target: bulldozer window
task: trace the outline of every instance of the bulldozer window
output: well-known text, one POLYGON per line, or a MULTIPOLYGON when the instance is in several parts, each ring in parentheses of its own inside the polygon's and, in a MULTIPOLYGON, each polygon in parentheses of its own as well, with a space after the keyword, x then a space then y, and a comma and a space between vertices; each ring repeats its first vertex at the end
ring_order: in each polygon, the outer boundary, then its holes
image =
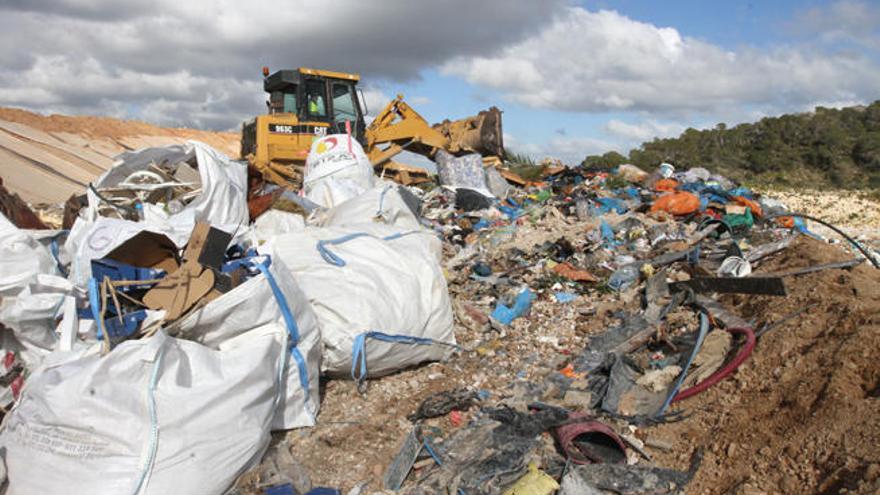
POLYGON ((297 109, 295 88, 293 88, 293 92, 289 93, 284 93, 283 100, 283 113, 296 113, 297 109))
POLYGON ((268 104, 269 108, 269 113, 297 113, 297 84, 284 84, 283 86, 279 86, 271 92, 268 104))
POLYGON ((334 116, 334 121, 338 123, 350 120, 353 124, 357 122, 357 114, 354 102, 352 87, 350 84, 340 83, 333 83, 332 88, 334 116))
POLYGON ((325 85, 322 81, 316 80, 310 80, 306 82, 307 112, 309 116, 316 117, 326 117, 327 113, 325 95, 325 85))

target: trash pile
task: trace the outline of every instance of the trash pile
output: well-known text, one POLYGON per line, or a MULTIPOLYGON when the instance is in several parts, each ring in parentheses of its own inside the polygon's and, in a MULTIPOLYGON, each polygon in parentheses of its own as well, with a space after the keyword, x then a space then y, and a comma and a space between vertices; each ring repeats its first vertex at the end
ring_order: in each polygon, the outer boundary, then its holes
POLYGON ((808 242, 825 244, 810 228, 814 220, 702 168, 679 171, 664 163, 652 174, 626 164, 612 171, 545 165, 539 181, 525 181, 508 170, 485 168, 479 155, 453 156, 438 151, 438 186, 407 187, 375 177, 360 145, 343 135, 315 139, 307 162, 302 195, 265 186, 256 191, 244 165, 199 142, 127 153, 65 208, 70 230, 23 229, 0 217, 0 317, 4 366, 0 400, 6 412, 0 436, 8 493, 83 492, 291 494, 426 493, 491 494, 680 493, 698 476, 707 453, 698 448, 658 463, 677 447, 651 433, 689 421, 688 400, 726 382, 760 350, 765 334, 810 312, 809 304, 773 321, 738 309, 766 298, 783 299, 801 277, 847 270, 877 281, 880 254, 839 231, 849 259, 773 271, 765 267, 808 242), (280 201, 295 204, 300 214, 273 208, 280 201))

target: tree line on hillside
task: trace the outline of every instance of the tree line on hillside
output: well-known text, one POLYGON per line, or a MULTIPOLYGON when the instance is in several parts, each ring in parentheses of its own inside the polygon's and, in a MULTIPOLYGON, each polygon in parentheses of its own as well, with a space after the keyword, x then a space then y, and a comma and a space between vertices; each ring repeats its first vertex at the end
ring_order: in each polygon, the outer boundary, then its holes
POLYGON ((830 186, 848 188, 880 188, 880 99, 870 105, 835 109, 816 107, 814 112, 765 118, 755 123, 741 124, 731 128, 722 123, 708 130, 687 129, 678 138, 654 139, 629 152, 628 157, 614 151, 599 155, 587 156, 582 165, 590 167, 613 167, 623 163, 631 163, 650 171, 662 161, 669 162, 682 169, 700 166, 732 178, 750 183, 770 183, 785 186, 830 186))

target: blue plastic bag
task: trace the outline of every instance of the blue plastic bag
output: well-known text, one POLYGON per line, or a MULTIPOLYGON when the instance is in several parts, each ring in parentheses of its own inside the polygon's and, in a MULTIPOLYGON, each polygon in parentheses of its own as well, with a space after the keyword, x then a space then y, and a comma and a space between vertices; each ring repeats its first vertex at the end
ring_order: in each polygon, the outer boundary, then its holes
POLYGON ((490 316, 501 324, 508 325, 515 319, 523 315, 530 309, 532 301, 536 298, 534 294, 527 286, 518 294, 512 308, 499 303, 490 316))
POLYGON ((619 214, 623 214, 628 210, 623 201, 617 198, 594 198, 594 201, 599 204, 598 209, 600 213, 604 214, 609 213, 613 211, 619 214))
POLYGON ((576 294, 568 292, 559 291, 554 294, 557 302, 562 303, 569 303, 573 301, 577 298, 576 294))

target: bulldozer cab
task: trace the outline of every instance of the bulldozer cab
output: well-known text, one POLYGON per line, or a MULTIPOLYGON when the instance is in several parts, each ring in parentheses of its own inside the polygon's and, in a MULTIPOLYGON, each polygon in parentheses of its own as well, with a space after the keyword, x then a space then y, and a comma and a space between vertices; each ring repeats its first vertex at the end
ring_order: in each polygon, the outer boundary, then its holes
POLYGON ((366 125, 357 87, 359 76, 355 74, 304 68, 293 70, 280 70, 270 75, 268 69, 263 68, 264 90, 268 93, 267 114, 258 116, 242 126, 241 157, 247 159, 253 170, 275 184, 284 184, 296 190, 302 182, 303 166, 314 138, 330 134, 345 134, 349 128, 351 133, 361 144, 365 143, 366 125))
POLYGON ((296 116, 297 124, 311 127, 313 134, 324 134, 345 133, 348 121, 352 134, 363 142, 365 127, 364 114, 356 87, 360 76, 353 74, 304 68, 294 70, 280 70, 264 78, 264 90, 270 95, 267 104, 269 114, 290 114, 296 116))

